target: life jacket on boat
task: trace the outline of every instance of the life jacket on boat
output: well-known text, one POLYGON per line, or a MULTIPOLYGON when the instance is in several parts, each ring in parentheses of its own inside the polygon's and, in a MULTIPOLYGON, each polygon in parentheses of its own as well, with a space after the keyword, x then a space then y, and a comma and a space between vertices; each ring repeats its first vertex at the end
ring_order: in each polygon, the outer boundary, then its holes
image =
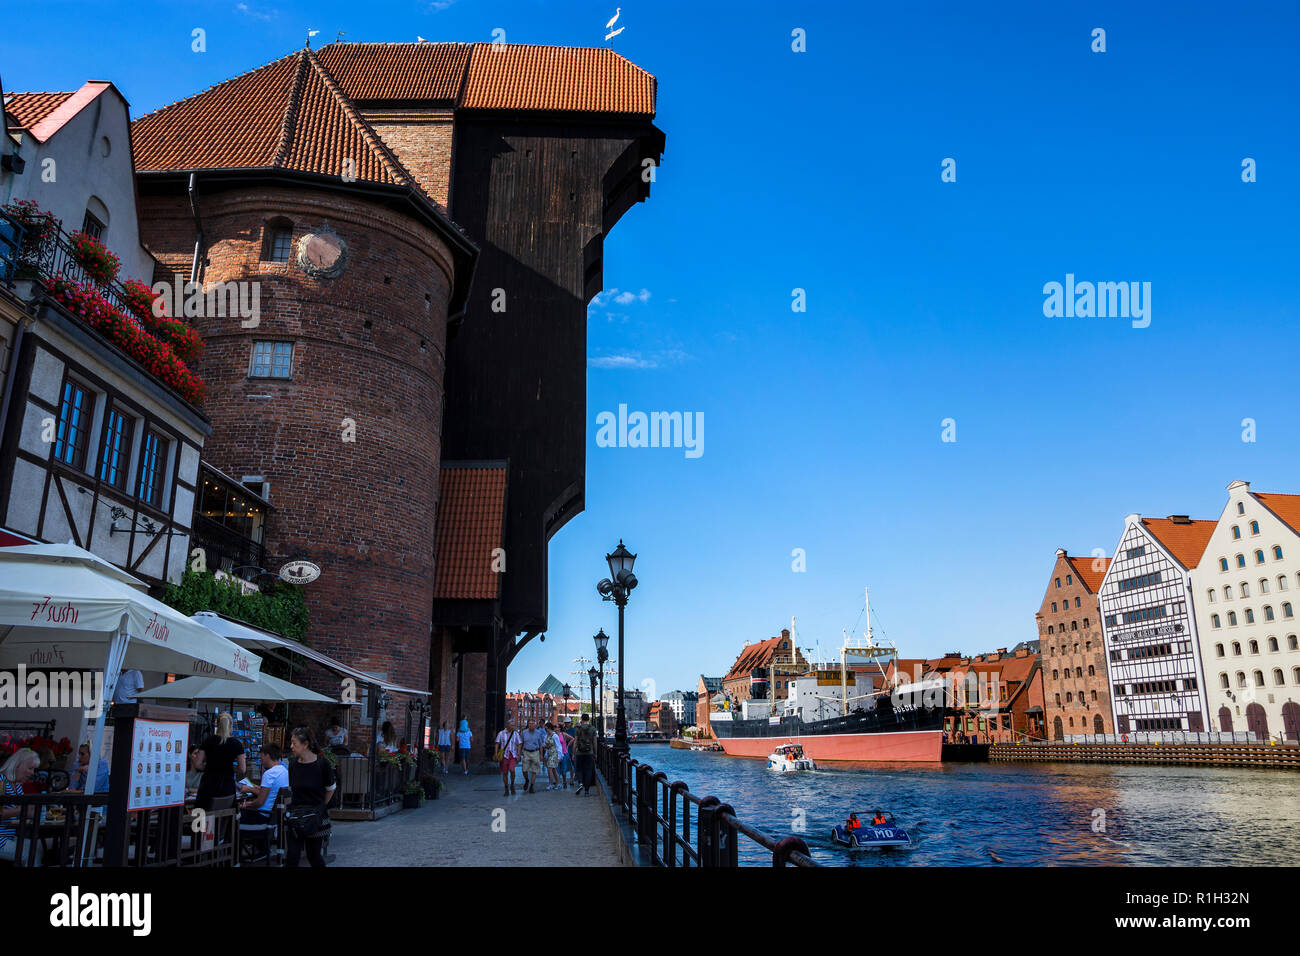
POLYGON ((846 822, 846 829, 853 830, 860 828, 861 826, 860 820, 855 815, 851 815, 846 822))
POLYGON ((883 815, 877 814, 872 821, 872 826, 883 826, 886 824, 886 820, 883 815))

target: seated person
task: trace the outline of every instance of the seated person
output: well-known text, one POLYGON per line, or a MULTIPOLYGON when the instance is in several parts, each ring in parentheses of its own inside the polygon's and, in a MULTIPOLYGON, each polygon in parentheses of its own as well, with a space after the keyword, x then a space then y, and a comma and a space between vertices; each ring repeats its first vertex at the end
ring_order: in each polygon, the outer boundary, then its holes
POLYGON ((846 829, 850 830, 854 830, 861 827, 860 819, 856 813, 850 813, 850 814, 846 822, 846 829))
POLYGON ((872 826, 885 826, 887 823, 886 819, 881 811, 877 810, 872 820, 872 826))
POLYGON ((280 761, 282 755, 281 748, 273 743, 265 743, 260 750, 262 773, 259 785, 253 786, 242 784, 238 786, 240 793, 251 797, 240 816, 241 825, 254 825, 268 823, 280 789, 288 785, 288 770, 280 761))
POLYGON ((186 788, 187 794, 197 794, 198 788, 204 772, 206 761, 206 755, 199 745, 191 745, 189 749, 188 764, 186 775, 186 788))
MULTIPOLYGON (((85 791, 90 761, 91 749, 89 743, 83 743, 78 749, 78 766, 71 776, 67 790, 78 792, 85 791)), ((97 766, 95 782, 95 793, 108 793, 109 785, 109 762, 101 758, 97 766)))

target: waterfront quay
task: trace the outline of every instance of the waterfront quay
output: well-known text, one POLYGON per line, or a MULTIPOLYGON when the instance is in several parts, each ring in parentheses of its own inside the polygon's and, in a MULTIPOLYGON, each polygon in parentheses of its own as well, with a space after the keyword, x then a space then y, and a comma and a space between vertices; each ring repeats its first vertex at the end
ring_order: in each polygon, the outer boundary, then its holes
POLYGON ((1147 743, 1112 743, 1040 742, 1024 744, 996 744, 989 747, 988 760, 995 762, 1061 762, 1084 763, 1161 764, 1168 765, 1276 768, 1300 770, 1300 748, 1294 745, 1147 743))

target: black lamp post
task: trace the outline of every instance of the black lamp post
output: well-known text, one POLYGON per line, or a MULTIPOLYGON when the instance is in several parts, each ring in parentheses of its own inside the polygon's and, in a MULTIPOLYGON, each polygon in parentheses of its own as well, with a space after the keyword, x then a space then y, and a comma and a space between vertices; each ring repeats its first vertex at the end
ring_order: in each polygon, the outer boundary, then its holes
POLYGON ((632 570, 637 555, 628 551, 620 539, 618 547, 605 557, 611 576, 600 581, 596 587, 603 599, 614 602, 618 608, 619 621, 618 674, 618 696, 614 750, 627 752, 628 746, 624 699, 624 612, 630 592, 639 584, 632 570))
POLYGON ((593 722, 596 721, 596 692, 599 673, 594 666, 589 669, 588 674, 591 686, 591 690, 592 710, 591 715, 593 722))
POLYGON ((567 702, 571 694, 571 686, 567 683, 563 685, 563 691, 564 711, 562 717, 563 720, 567 720, 568 714, 567 702))
POLYGON ((597 653, 600 697, 597 712, 599 719, 598 729, 600 737, 603 739, 606 729, 603 720, 603 681, 605 670, 605 664, 609 657, 607 647, 609 638, 601 628, 593 639, 596 645, 597 653))

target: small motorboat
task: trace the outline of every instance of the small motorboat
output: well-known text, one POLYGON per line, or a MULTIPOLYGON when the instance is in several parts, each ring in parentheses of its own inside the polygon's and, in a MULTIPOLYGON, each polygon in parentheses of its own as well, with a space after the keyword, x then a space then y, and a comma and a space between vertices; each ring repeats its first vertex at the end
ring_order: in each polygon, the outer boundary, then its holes
POLYGON ((783 773, 817 769, 814 761, 805 755, 802 747, 796 744, 780 746, 768 756, 768 769, 783 773))
POLYGON ((899 826, 891 813, 883 813, 886 823, 882 825, 871 825, 865 822, 859 827, 851 830, 841 823, 831 829, 831 842, 853 849, 863 849, 877 847, 911 846, 912 841, 906 830, 899 826))

